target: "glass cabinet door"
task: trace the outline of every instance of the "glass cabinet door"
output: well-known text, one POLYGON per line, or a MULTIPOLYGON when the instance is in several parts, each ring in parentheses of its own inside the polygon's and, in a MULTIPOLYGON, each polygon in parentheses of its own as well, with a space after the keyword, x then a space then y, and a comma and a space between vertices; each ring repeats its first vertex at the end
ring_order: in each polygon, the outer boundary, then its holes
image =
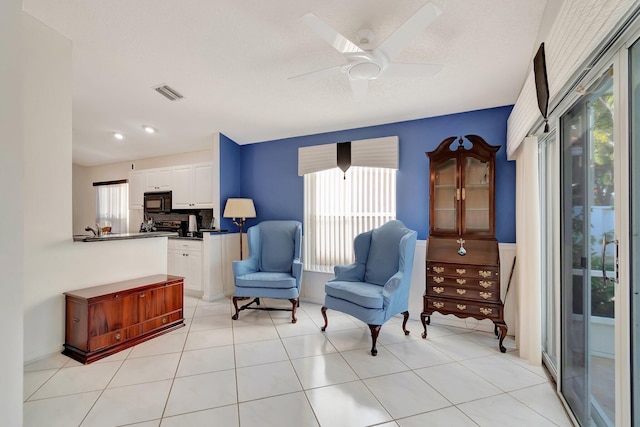
POLYGON ((433 195, 434 211, 433 226, 435 231, 446 232, 455 232, 457 229, 457 222, 458 214, 457 210, 458 202, 457 162, 457 158, 452 158, 434 166, 434 182, 433 195))
POLYGON ((474 157, 467 156, 464 162, 464 184, 462 190, 462 200, 464 216, 463 233, 472 232, 486 232, 490 230, 490 166, 489 162, 480 160, 474 157))

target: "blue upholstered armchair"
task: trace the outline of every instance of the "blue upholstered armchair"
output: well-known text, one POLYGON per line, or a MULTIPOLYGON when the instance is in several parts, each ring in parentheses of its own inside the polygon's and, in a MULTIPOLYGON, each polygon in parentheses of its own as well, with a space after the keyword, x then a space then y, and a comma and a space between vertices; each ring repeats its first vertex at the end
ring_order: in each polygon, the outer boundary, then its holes
POLYGON ((416 231, 407 229, 400 221, 392 220, 377 228, 356 236, 354 243, 355 261, 352 265, 335 267, 335 278, 325 284, 325 304, 321 310, 325 323, 321 330, 325 331, 328 323, 326 309, 332 309, 351 315, 368 324, 371 331, 372 342, 371 355, 377 355, 376 342, 382 324, 394 315, 400 313, 404 315, 402 327, 406 336, 410 333, 405 327, 409 316, 408 301, 412 269, 417 235, 416 231))
POLYGON ((297 221, 264 221, 246 230, 250 256, 247 260, 236 261, 232 264, 235 288, 233 300, 235 312, 231 319, 237 320, 239 311, 246 309, 250 304, 260 305, 260 297, 266 298, 287 299, 292 303, 292 323, 296 322, 296 309, 299 305, 299 297, 303 271, 303 266, 300 259, 301 255, 302 225, 297 221), (237 300, 248 299, 254 296, 254 300, 238 309, 237 300))

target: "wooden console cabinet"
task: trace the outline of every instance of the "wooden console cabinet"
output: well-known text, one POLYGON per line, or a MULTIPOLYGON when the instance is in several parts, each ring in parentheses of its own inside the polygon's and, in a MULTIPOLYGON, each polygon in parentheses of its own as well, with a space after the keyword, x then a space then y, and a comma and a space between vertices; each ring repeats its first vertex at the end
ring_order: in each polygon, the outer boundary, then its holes
POLYGON ((432 313, 451 314, 461 318, 490 319, 494 324, 494 332, 499 338, 499 350, 504 353, 503 341, 507 333, 507 326, 504 320, 504 306, 501 300, 500 287, 498 242, 495 238, 495 155, 500 147, 489 145, 478 135, 465 135, 465 139, 456 137, 446 138, 434 151, 426 153, 430 160, 430 234, 427 244, 426 267, 426 284, 421 319, 424 329, 423 338, 427 337, 427 327, 432 313))
POLYGON ((156 275, 72 291, 64 293, 66 301, 66 317, 64 354, 85 364, 105 357, 160 335, 184 326, 183 309, 183 277, 167 275, 156 275))

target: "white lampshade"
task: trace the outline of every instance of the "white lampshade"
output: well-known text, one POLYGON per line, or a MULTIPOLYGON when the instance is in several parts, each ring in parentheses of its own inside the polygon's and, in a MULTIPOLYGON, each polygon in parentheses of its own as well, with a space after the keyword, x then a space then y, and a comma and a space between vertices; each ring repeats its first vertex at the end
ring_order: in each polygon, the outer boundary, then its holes
POLYGON ((254 205, 253 200, 249 198, 229 198, 226 203, 224 212, 222 217, 229 218, 256 218, 256 213, 254 205))

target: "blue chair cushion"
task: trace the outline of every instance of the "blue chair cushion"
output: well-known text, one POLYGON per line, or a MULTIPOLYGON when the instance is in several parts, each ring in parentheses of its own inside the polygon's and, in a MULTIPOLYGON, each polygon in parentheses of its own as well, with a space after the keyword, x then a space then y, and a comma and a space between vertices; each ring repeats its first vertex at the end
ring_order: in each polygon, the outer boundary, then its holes
POLYGON ((260 227, 260 236, 262 249, 260 247, 260 270, 267 272, 291 272, 294 256, 296 233, 297 229, 287 222, 283 221, 272 221, 268 226, 260 227))
POLYGON ((369 250, 364 279, 365 282, 382 286, 399 270, 400 248, 399 243, 403 236, 407 233, 407 229, 398 221, 393 221, 371 231, 371 242, 369 250))
POLYGON ((296 279, 291 274, 287 273, 259 272, 255 272, 253 273, 245 274, 235 278, 235 286, 239 287, 252 288, 286 289, 295 288, 297 287, 296 279))
POLYGON ((325 293, 330 296, 350 302, 369 309, 383 309, 383 287, 378 285, 364 282, 334 281, 330 281, 325 284, 325 293))

